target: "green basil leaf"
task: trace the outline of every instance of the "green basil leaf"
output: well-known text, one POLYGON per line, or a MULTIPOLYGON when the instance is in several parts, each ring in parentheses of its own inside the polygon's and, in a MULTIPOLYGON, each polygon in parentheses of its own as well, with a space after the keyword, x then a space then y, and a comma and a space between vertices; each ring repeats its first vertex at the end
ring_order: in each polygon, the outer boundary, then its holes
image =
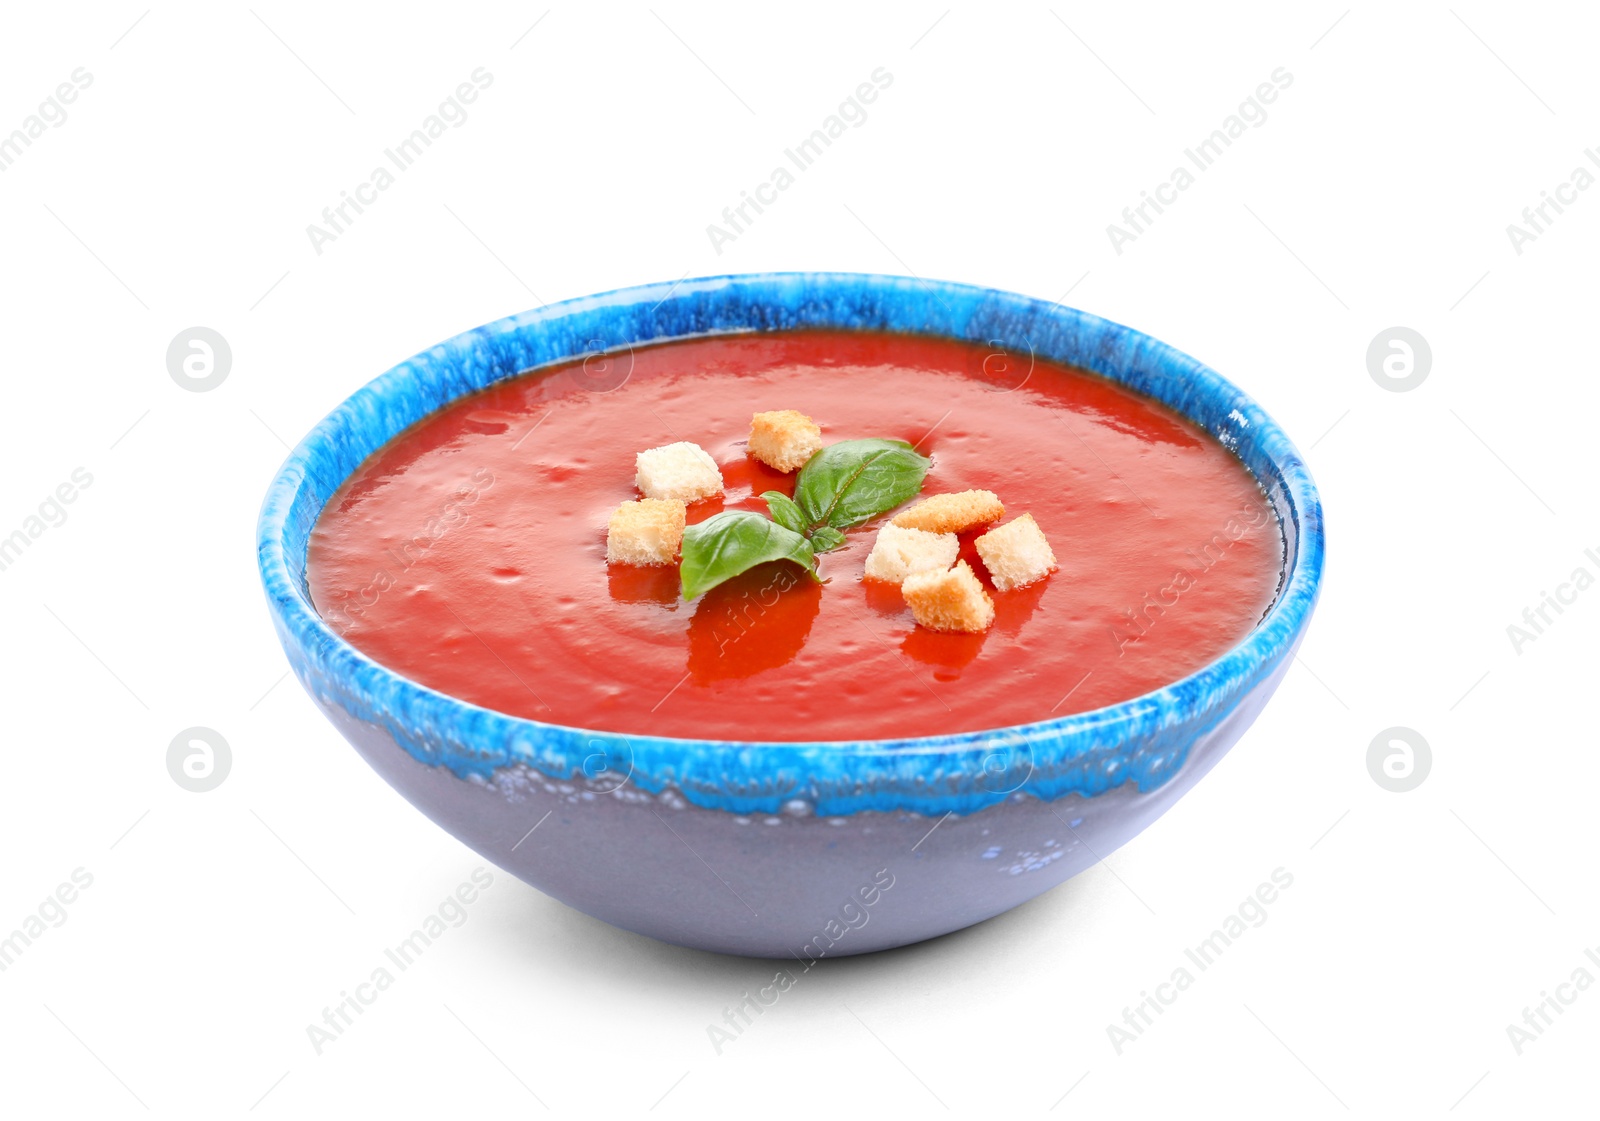
POLYGON ((907 442, 888 439, 860 439, 831 444, 813 455, 797 475, 795 499, 811 527, 824 526, 842 529, 858 525, 905 502, 919 492, 932 460, 917 454, 907 442))
POLYGON ((829 526, 820 526, 812 534, 810 538, 814 553, 823 553, 837 548, 844 544, 846 539, 845 534, 840 531, 829 526))
POLYGON ((809 527, 802 511, 788 496, 776 491, 764 492, 761 496, 767 503, 772 519, 780 525, 796 533, 804 535, 809 527))
POLYGON ((683 536, 680 575, 682 596, 686 600, 694 599, 710 589, 762 563, 778 560, 789 560, 802 566, 813 579, 819 579, 814 570, 815 558, 811 545, 803 536, 756 513, 747 511, 726 511, 686 528, 683 536))

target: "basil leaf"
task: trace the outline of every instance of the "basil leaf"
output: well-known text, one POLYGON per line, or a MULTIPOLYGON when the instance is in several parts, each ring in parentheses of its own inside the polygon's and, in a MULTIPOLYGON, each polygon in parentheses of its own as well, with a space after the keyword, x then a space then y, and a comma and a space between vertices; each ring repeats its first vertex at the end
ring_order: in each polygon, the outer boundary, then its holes
POLYGON ((846 537, 842 532, 829 526, 820 526, 812 533, 810 538, 814 553, 823 553, 837 548, 845 543, 846 537))
POLYGON ((726 511, 686 528, 683 536, 680 575, 682 596, 686 600, 694 599, 710 589, 762 563, 778 560, 789 560, 802 566, 813 579, 819 579, 814 570, 815 557, 811 545, 803 536, 756 513, 747 511, 726 511))
POLYGON ((932 461, 916 453, 908 442, 885 439, 860 439, 831 444, 812 456, 800 471, 796 481, 795 500, 811 527, 824 526, 842 529, 858 525, 901 504, 918 493, 932 461))
POLYGON ((768 491, 759 496, 767 502, 772 519, 780 525, 796 533, 804 535, 809 527, 801 510, 788 496, 776 491, 768 491))

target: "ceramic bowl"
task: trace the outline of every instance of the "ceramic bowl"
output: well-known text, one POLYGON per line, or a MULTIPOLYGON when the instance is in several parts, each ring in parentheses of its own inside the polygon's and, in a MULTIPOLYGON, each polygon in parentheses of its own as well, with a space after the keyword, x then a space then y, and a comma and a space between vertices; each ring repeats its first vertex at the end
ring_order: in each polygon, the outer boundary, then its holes
POLYGON ((295 448, 271 484, 258 524, 259 565, 273 621, 294 673, 312 699, 374 769, 418 809, 493 863, 569 905, 625 929, 674 943, 734 954, 812 960, 900 946, 969 926, 1030 900, 1102 859, 1145 828, 1207 773, 1253 721, 1280 681, 1312 615, 1324 564, 1319 496, 1299 453, 1262 408, 1208 367, 1143 334, 1084 312, 996 290, 892 276, 797 273, 726 276, 631 288, 557 304, 468 331, 400 364, 344 401, 295 448), (989 343, 1095 372, 1168 404, 1231 448, 1260 481, 1283 525, 1287 569, 1277 601, 1243 642, 1204 668, 1159 690, 1107 708, 986 732, 854 742, 749 743, 611 734, 512 717, 433 691, 373 662, 322 622, 309 599, 305 578, 308 535, 326 500, 365 458, 407 427, 453 400, 504 378, 600 352, 695 336, 803 328, 884 331, 989 343))

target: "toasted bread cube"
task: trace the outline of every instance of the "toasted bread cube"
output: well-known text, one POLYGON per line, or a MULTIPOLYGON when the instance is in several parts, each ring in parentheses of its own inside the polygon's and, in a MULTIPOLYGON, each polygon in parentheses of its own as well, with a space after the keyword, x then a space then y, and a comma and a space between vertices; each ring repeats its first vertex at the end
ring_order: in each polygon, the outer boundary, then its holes
POLYGON ((937 534, 962 532, 972 527, 997 520, 1004 515, 1004 507, 997 495, 988 490, 971 490, 962 492, 936 495, 926 499, 901 512, 892 519, 892 524, 902 527, 919 529, 937 534))
POLYGON ((952 569, 924 571, 908 576, 902 584, 902 593, 917 623, 934 630, 976 633, 984 631, 992 624, 995 614, 993 602, 966 561, 962 561, 952 569))
POLYGON ((675 500, 688 503, 723 493, 723 479, 717 464, 705 450, 692 442, 678 442, 639 452, 636 458, 636 482, 639 489, 648 499, 675 500))
POLYGON ((880 529, 865 563, 865 578, 899 584, 915 573, 932 570, 941 571, 948 569, 955 563, 959 550, 959 542, 955 534, 935 534, 916 529, 909 529, 889 524, 880 529))
POLYGON ((1012 521, 989 531, 976 539, 975 547, 997 590, 1003 592, 1037 582, 1059 566, 1047 540, 1030 513, 1026 513, 1012 521))
POLYGON ((661 566, 674 564, 681 545, 686 522, 686 505, 681 500, 646 499, 624 502, 610 516, 607 535, 607 563, 646 566, 661 566))
POLYGON ((753 413, 748 447, 751 455, 776 470, 787 473, 798 470, 822 445, 820 428, 811 418, 794 409, 753 413))

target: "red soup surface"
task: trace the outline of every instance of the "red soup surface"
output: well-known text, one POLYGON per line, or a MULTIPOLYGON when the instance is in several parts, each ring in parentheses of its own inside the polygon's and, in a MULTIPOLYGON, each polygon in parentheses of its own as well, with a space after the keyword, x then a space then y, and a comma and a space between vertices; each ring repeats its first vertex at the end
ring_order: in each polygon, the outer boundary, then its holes
POLYGON ((711 338, 656 346, 520 376, 459 401, 411 427, 367 460, 328 503, 310 540, 307 584, 319 612, 352 644, 391 669, 437 690, 511 715, 613 732, 756 741, 888 738, 1007 727, 1121 702, 1189 675, 1240 642, 1274 601, 1285 556, 1280 527, 1254 478, 1217 440, 1165 407, 1084 372, 945 340, 865 333, 801 332, 711 338), (915 625, 897 586, 863 580, 864 562, 883 517, 849 532, 847 545, 820 558, 821 586, 784 561, 759 567, 688 603, 679 598, 678 569, 607 566, 607 518, 620 502, 636 498, 634 454, 675 440, 700 443, 722 467, 727 495, 689 506, 691 524, 724 509, 766 510, 762 491, 793 492, 794 477, 765 468, 744 450, 752 412, 796 408, 819 422, 825 442, 874 436, 905 439, 934 460, 921 495, 978 488, 998 492, 1010 518, 1030 511, 1049 540, 1061 567, 1039 584, 996 593, 971 543, 982 529, 961 535, 962 554, 994 596, 996 621, 983 635, 936 633, 915 625))

